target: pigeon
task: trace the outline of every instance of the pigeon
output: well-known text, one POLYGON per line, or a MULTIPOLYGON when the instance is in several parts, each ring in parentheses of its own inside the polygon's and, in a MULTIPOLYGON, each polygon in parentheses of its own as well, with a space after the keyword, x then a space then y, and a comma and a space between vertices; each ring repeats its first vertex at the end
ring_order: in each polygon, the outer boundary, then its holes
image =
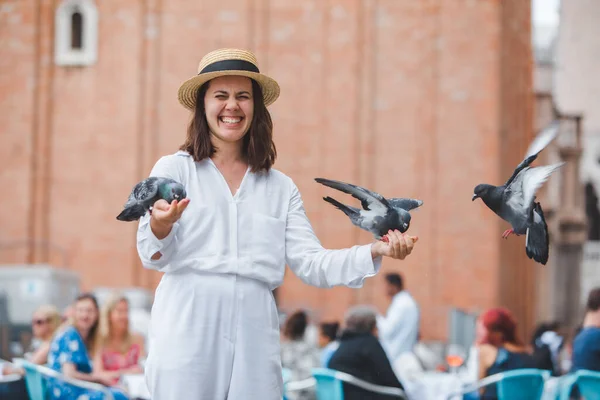
POLYGON ((117 220, 122 221, 133 221, 138 220, 149 211, 151 212, 152 207, 155 202, 160 199, 164 199, 170 204, 174 200, 183 200, 187 196, 184 186, 180 183, 170 178, 156 177, 149 177, 135 185, 124 207, 124 210, 117 216, 117 220))
POLYGON ((512 175, 504 185, 496 186, 485 184, 479 184, 474 189, 473 201, 479 197, 485 204, 490 209, 504 220, 511 224, 511 229, 506 230, 501 237, 506 238, 512 234, 521 235, 526 234, 526 253, 529 258, 543 265, 547 263, 549 255, 549 245, 548 230, 541 204, 536 201, 536 191, 549 179, 550 175, 564 165, 564 162, 538 167, 530 167, 531 163, 535 160, 540 152, 557 136, 559 128, 557 120, 539 133, 530 145, 523 161, 517 166, 512 175))
POLYGON ((328 196, 322 199, 331 204, 346 214, 354 225, 373 234, 376 239, 388 242, 387 234, 389 230, 398 230, 402 233, 406 232, 409 228, 411 220, 410 210, 416 209, 422 205, 424 201, 406 198, 394 198, 386 199, 381 195, 364 188, 351 184, 338 181, 321 178, 315 178, 315 181, 326 186, 336 189, 348 194, 361 201, 362 209, 346 205, 328 196))

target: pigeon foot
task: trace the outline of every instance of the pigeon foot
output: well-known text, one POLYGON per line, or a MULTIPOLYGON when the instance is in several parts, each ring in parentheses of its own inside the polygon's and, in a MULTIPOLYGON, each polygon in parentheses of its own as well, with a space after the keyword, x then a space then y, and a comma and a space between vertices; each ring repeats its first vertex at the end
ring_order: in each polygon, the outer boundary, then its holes
POLYGON ((512 234, 514 234, 514 231, 511 229, 507 229, 509 230, 504 231, 503 235, 502 233, 502 238, 506 239, 512 234))
POLYGON ((382 242, 389 243, 389 239, 387 235, 385 235, 380 239, 382 242))
POLYGON ((512 234, 516 235, 517 236, 522 236, 519 234, 515 233, 513 229, 508 229, 502 234, 502 238, 506 239, 512 234))

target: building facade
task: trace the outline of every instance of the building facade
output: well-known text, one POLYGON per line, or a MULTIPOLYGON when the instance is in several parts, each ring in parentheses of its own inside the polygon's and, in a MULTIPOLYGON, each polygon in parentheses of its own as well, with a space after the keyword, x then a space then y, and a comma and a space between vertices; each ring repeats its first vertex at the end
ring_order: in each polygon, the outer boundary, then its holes
MULTIPOLYGON (((182 142, 190 115, 177 101, 176 91, 181 82, 194 75, 202 54, 219 47, 244 47, 255 51, 262 70, 277 79, 283 92, 271 109, 278 152, 276 167, 292 177, 301 190, 308 215, 325 248, 341 248, 372 240, 321 199, 328 191, 312 180, 318 176, 349 181, 389 195, 422 198, 425 206, 414 213, 410 232, 421 237, 412 256, 403 262, 384 260, 382 273, 399 270, 422 309, 422 334, 425 339, 445 339, 448 328, 448 315, 452 306, 475 312, 501 304, 514 310, 525 334, 536 320, 537 275, 542 267, 526 258, 523 238, 500 239, 507 226, 479 202, 470 202, 476 183, 503 183, 521 159, 533 135, 534 105, 530 5, 524 1, 438 0, 306 0, 233 0, 228 2, 179 0, 106 1, 80 0, 4 0, 0 5, 0 156, 3 162, 0 179, 7 200, 0 209, 0 263, 47 263, 81 272, 84 290, 99 286, 139 286, 154 289, 162 274, 141 268, 135 248, 135 225, 115 220, 134 183, 145 177, 159 156, 175 152, 182 142)), ((340 318, 349 305, 366 302, 386 310, 382 275, 369 279, 361 290, 312 288, 302 283, 289 271, 277 294, 281 309, 309 308, 316 319, 340 318)))

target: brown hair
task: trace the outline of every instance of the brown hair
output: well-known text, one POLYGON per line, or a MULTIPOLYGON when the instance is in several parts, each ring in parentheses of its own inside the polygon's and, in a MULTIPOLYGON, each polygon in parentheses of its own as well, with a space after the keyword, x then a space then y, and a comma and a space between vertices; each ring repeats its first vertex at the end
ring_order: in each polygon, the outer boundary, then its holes
POLYGON ((75 301, 75 304, 81 301, 88 300, 92 302, 96 309, 98 315, 96 320, 90 329, 89 333, 87 338, 83 338, 87 350, 92 359, 96 350, 100 332, 99 325, 100 309, 96 298, 93 294, 89 293, 83 293, 78 296, 75 301))
MULTIPOLYGON (((251 79, 252 84, 254 107, 254 116, 248 131, 243 138, 242 153, 246 158, 252 172, 267 171, 272 167, 276 158, 276 149, 272 138, 273 126, 270 114, 264 103, 262 90, 257 82, 251 79)), ((179 150, 187 151, 193 158, 195 162, 212 156, 218 149, 211 143, 211 135, 205 114, 204 98, 210 84, 210 80, 201 86, 197 92, 194 116, 188 127, 186 140, 179 150)))
POLYGON ((308 317, 305 311, 299 310, 289 316, 285 322, 283 332, 285 336, 289 339, 294 340, 299 340, 303 339, 308 323, 308 317))
POLYGON ((587 301, 586 306, 587 311, 598 311, 600 308, 600 287, 595 287, 597 288, 594 288, 589 292, 587 301))

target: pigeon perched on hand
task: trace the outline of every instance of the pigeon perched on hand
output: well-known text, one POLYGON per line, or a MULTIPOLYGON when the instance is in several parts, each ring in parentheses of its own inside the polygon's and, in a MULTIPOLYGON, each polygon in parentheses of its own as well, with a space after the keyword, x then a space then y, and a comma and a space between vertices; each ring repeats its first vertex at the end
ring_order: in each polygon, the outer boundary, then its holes
POLYGON ((175 200, 179 201, 186 198, 186 192, 184 186, 180 183, 170 178, 156 177, 149 177, 135 185, 124 207, 124 210, 117 216, 117 220, 124 221, 132 221, 139 220, 146 212, 151 211, 153 204, 160 199, 164 199, 170 204, 175 200))
POLYGON ((526 234, 526 253, 529 258, 544 265, 548 262, 549 246, 548 230, 541 205, 536 200, 536 192, 548 179, 552 173, 565 164, 561 162, 556 164, 531 168, 530 164, 536 159, 538 155, 558 134, 558 122, 554 122, 537 135, 529 147, 524 160, 520 163, 506 183, 500 187, 487 184, 480 184, 475 187, 472 200, 479 198, 495 213, 503 219, 511 224, 512 228, 505 231, 501 237, 506 238, 512 234, 521 235, 526 234))
POLYGON ((387 234, 389 230, 397 230, 402 233, 406 232, 409 228, 411 220, 410 210, 420 207, 424 201, 405 198, 394 198, 386 199, 381 195, 364 188, 351 184, 338 181, 321 178, 315 178, 315 181, 326 186, 336 189, 348 194, 361 201, 362 209, 346 205, 330 197, 322 198, 346 214, 354 225, 373 234, 377 240, 388 241, 387 234))

